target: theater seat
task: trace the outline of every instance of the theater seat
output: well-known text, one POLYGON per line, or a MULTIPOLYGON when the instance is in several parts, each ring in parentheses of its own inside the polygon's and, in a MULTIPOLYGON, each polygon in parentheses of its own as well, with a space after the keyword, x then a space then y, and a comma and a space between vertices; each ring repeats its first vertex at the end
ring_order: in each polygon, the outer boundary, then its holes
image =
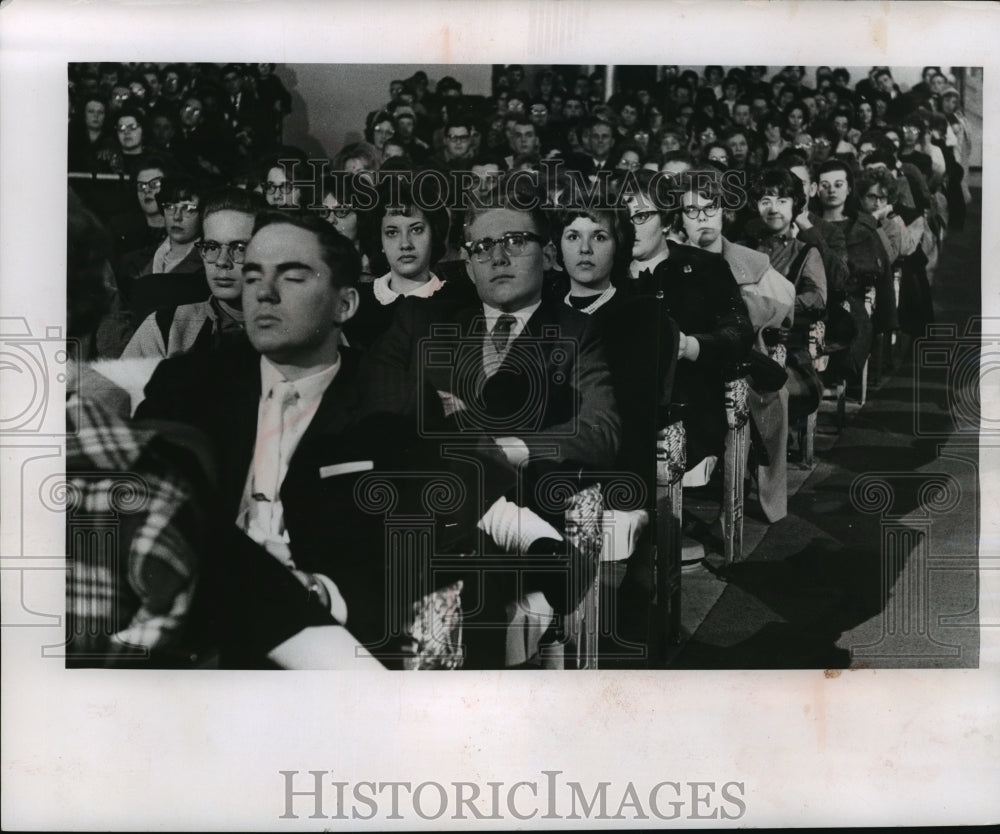
MULTIPOLYGON (((516 600, 509 601, 506 606, 507 622, 505 663, 507 667, 539 667, 549 669, 597 669, 600 604, 599 572, 595 570, 585 589, 580 588, 582 599, 574 609, 562 617, 557 614, 543 593, 531 592, 516 600)), ((569 496, 564 514, 564 537, 574 547, 585 562, 597 565, 603 544, 602 525, 604 502, 600 484, 593 484, 569 496)), ((569 575, 568 581, 575 584, 579 578, 569 575)))
POLYGON ((743 524, 745 481, 747 461, 747 442, 749 430, 749 409, 748 404, 749 384, 744 375, 747 368, 741 367, 734 378, 725 383, 725 400, 727 423, 726 447, 724 460, 722 524, 725 559, 727 563, 740 560, 743 554, 743 524))
POLYGON ((681 573, 683 476, 686 468, 686 441, 684 424, 675 410, 671 415, 671 422, 658 433, 656 444, 656 501, 654 518, 655 532, 655 546, 656 594, 663 633, 659 642, 666 652, 681 640, 681 573))

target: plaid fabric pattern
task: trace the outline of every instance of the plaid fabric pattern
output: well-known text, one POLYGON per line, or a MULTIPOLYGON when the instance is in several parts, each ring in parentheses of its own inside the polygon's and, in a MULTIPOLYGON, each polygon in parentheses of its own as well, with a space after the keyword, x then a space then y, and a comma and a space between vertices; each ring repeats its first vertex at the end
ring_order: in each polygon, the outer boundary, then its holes
POLYGON ((174 648, 189 610, 197 578, 197 554, 194 543, 192 488, 153 444, 155 432, 134 430, 92 400, 82 400, 77 409, 68 410, 68 422, 78 422, 67 439, 67 551, 70 565, 67 583, 67 654, 77 659, 113 665, 117 661, 148 656, 150 652, 174 648))

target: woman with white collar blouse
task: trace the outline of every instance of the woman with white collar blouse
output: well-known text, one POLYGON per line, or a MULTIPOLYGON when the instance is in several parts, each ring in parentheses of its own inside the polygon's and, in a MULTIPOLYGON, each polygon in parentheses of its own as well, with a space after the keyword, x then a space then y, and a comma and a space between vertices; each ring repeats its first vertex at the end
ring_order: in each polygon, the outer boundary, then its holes
POLYGON ((583 201, 572 200, 552 215, 552 235, 558 264, 562 267, 565 277, 555 282, 555 289, 566 305, 585 313, 603 315, 627 294, 631 282, 628 272, 635 233, 625 209, 613 207, 605 189, 600 189, 597 200, 592 202, 597 208, 588 207, 583 201))
POLYGON ((376 270, 380 262, 388 270, 371 282, 360 284, 361 300, 358 312, 344 331, 351 346, 366 348, 391 324, 399 300, 405 297, 430 298, 445 286, 445 282, 431 271, 431 267, 443 257, 447 248, 449 216, 445 208, 428 208, 441 202, 430 193, 433 180, 425 180, 417 201, 406 177, 395 179, 397 193, 392 193, 390 179, 379 185, 377 205, 365 218, 367 229, 363 233, 362 251, 369 250, 372 268, 376 270))

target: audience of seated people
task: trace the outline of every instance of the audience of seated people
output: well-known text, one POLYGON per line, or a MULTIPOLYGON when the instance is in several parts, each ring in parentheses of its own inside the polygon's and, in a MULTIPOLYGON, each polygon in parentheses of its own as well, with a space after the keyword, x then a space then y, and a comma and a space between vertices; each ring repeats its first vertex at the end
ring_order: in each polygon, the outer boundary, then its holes
MULTIPOLYGON (((577 606, 596 566, 572 540, 561 503, 549 495, 557 481, 575 495, 590 495, 615 472, 633 473, 653 491, 655 433, 680 412, 686 429, 686 488, 716 483, 726 437, 725 380, 748 375, 760 505, 770 523, 785 516, 788 423, 817 409, 824 386, 861 384, 863 368, 892 334, 918 337, 933 319, 929 290, 943 236, 964 223, 972 140, 957 87, 935 66, 908 92, 881 66, 852 87, 847 69, 820 67, 810 89, 802 67, 704 67, 704 73, 664 66, 661 80, 616 78, 616 89, 604 91, 604 77, 543 68, 531 79, 519 65, 496 73, 490 95, 468 95, 457 77, 432 82, 424 72, 390 83, 387 101, 370 101, 364 124, 341 126, 363 137, 321 161, 286 143, 282 124, 294 102, 274 64, 85 64, 70 65, 69 153, 71 223, 102 224, 86 293, 70 278, 70 308, 98 376, 80 373, 106 401, 116 383, 127 390, 126 407, 89 415, 135 431, 174 423, 200 430, 197 458, 212 474, 188 464, 178 476, 187 493, 208 490, 213 522, 204 536, 196 601, 190 601, 192 572, 170 578, 188 614, 214 639, 223 665, 257 665, 275 642, 310 624, 340 624, 389 667, 481 667, 532 662, 502 636, 519 604, 530 614, 535 645, 565 639, 560 619, 577 606), (358 500, 373 473, 392 480, 401 510, 426 512, 438 551, 467 560, 441 575, 414 569, 404 593, 385 547, 384 516, 358 500), (451 606, 462 592, 467 613, 464 657, 447 635, 418 633, 422 615, 451 606), (470 500, 434 502, 417 482, 436 472, 470 500), (110 369, 117 358, 150 360, 148 387, 110 369), (129 183, 123 199, 104 201, 98 187, 105 177, 129 183), (809 344, 824 328, 831 361, 823 370, 809 344), (477 554, 508 569, 472 571, 477 554), (770 348, 787 342, 787 360, 774 364, 770 348)), ((645 532, 649 503, 606 504, 629 558, 645 532)), ((653 594, 651 562, 632 561, 617 604, 640 605, 653 594)), ((149 471, 168 480, 162 444, 149 471)))

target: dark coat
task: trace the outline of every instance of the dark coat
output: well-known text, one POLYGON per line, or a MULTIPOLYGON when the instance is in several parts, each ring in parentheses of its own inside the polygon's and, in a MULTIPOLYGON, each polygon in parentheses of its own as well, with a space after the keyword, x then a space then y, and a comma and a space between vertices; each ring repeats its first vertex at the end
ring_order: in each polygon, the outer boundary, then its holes
MULTIPOLYGON (((615 282, 616 293, 590 315, 598 325, 609 367, 622 425, 622 438, 617 465, 619 469, 637 475, 646 486, 646 499, 654 497, 651 486, 655 481, 655 452, 656 432, 667 425, 677 362, 679 329, 654 296, 640 294, 637 281, 627 277, 615 282)), ((569 278, 562 274, 550 284, 549 293, 564 304, 569 287, 569 278)), ((604 498, 614 504, 615 495, 609 493, 604 498)), ((630 505, 620 509, 635 509, 630 505)))
POLYGON ((722 453, 726 427, 724 404, 724 384, 740 362, 748 359, 753 344, 754 334, 746 306, 729 265, 721 255, 670 242, 668 258, 658 264, 650 280, 640 279, 637 292, 661 301, 663 314, 674 321, 679 331, 698 340, 701 349, 696 361, 678 360, 673 388, 673 402, 687 405, 684 421, 687 435, 688 463, 691 467, 707 455, 722 453))
POLYGON ((546 297, 510 346, 499 371, 486 380, 483 371, 482 350, 486 324, 481 305, 469 305, 459 300, 403 299, 393 323, 365 356, 365 383, 376 390, 371 400, 390 412, 417 415, 421 430, 444 438, 495 437, 520 437, 532 452, 526 474, 530 480, 556 468, 592 471, 613 468, 619 448, 621 427, 611 377, 595 323, 589 317, 546 297), (456 397, 467 407, 451 415, 442 411, 442 402, 453 402, 456 397), (390 397, 387 402, 378 402, 379 392, 390 397))
MULTIPOLYGON (((425 554, 451 552, 451 543, 473 530, 479 515, 459 502, 442 499, 429 508, 429 485, 437 482, 463 496, 476 494, 478 467, 441 462, 436 447, 421 442, 405 419, 369 411, 359 398, 359 357, 350 349, 341 349, 342 364, 293 455, 280 491, 292 557, 299 570, 326 575, 335 583, 347 603, 349 632, 378 655, 398 651, 399 624, 406 621, 411 603, 445 580, 418 559, 419 549, 389 548, 387 526, 393 517, 408 515, 406 530, 413 531, 416 517, 433 536, 425 554), (324 466, 371 460, 371 470, 325 476, 324 466), (393 563, 402 554, 407 564, 393 563)), ((242 666, 307 625, 333 622, 327 612, 309 604, 306 590, 279 562, 245 536, 234 524, 253 457, 261 387, 260 358, 245 338, 237 338, 210 352, 175 356, 162 362, 151 379, 135 418, 177 421, 204 431, 216 456, 220 485, 215 513, 220 525, 218 561, 208 567, 207 594, 217 602, 215 615, 231 665, 242 666)))

